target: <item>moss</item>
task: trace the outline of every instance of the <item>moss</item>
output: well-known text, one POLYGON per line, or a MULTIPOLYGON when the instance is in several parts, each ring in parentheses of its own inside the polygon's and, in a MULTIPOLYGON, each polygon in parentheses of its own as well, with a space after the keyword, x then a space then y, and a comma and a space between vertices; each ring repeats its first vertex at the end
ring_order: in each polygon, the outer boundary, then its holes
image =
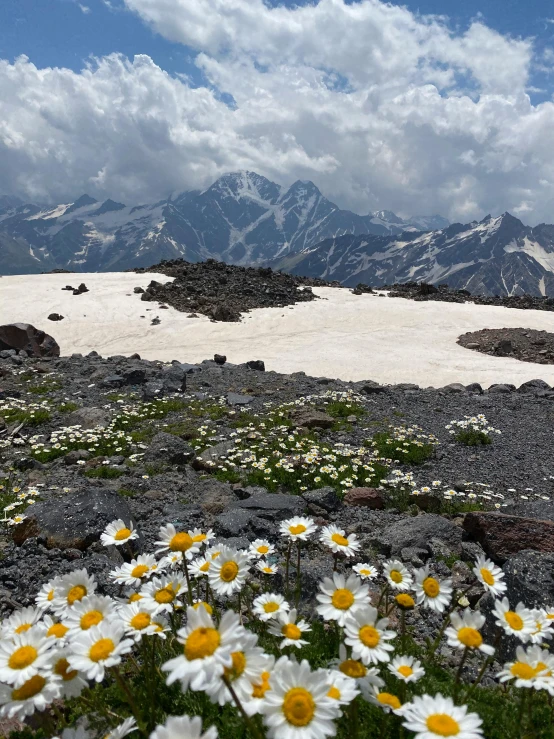
POLYGON ((74 411, 78 409, 79 408, 78 404, 77 404, 73 402, 66 402, 57 406, 57 411, 61 413, 69 413, 74 411))

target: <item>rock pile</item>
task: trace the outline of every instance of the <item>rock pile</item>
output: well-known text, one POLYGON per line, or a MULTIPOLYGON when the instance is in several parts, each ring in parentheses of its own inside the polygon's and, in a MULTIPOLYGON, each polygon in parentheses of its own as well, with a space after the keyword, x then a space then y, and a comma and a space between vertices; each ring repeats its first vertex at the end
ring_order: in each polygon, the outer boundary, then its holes
POLYGON ((458 339, 459 344, 469 349, 492 355, 513 357, 522 361, 544 364, 554 364, 554 333, 525 328, 504 328, 502 329, 485 329, 461 335, 458 339))
POLYGON ((139 274, 147 272, 158 272, 174 278, 174 282, 163 284, 153 279, 146 287, 136 286, 134 292, 141 295, 141 300, 149 302, 156 301, 170 305, 180 311, 192 314, 205 314, 215 321, 235 322, 241 320, 241 314, 256 308, 271 307, 282 307, 316 299, 311 286, 340 286, 339 283, 330 283, 317 279, 296 277, 267 268, 257 268, 233 266, 210 259, 201 263, 189 263, 183 260, 163 261, 159 265, 133 270, 139 274))

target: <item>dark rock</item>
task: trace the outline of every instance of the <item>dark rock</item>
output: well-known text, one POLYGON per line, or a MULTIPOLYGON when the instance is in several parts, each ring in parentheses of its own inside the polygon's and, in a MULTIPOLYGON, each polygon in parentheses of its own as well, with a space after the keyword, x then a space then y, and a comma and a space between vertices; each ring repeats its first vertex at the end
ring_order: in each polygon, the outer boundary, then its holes
POLYGON ((234 509, 226 511, 217 517, 214 522, 214 529, 217 535, 228 537, 237 537, 244 533, 250 524, 255 513, 248 510, 238 509, 234 509))
POLYGON ((343 504, 341 498, 333 487, 324 487, 302 493, 302 498, 307 502, 308 506, 313 505, 323 509, 329 512, 334 512, 340 510, 343 504))
POLYGON ((518 392, 525 393, 533 393, 539 390, 545 390, 547 391, 551 389, 549 385, 544 381, 540 379, 534 379, 524 383, 518 388, 518 392))
POLYGON ((483 390, 482 386, 478 383, 472 383, 468 385, 467 384, 466 389, 468 392, 477 393, 481 395, 483 394, 483 390))
POLYGON ((507 559, 503 567, 507 589, 507 596, 511 605, 522 602, 529 608, 542 608, 551 610, 554 603, 554 554, 537 552, 529 549, 521 551, 507 559))
POLYGON ((223 441, 216 445, 205 449, 197 456, 192 461, 192 467, 197 470, 204 470, 209 471, 215 466, 220 458, 226 456, 230 451, 234 450, 236 445, 233 441, 223 441))
POLYGON ((463 384, 459 383, 451 383, 438 389, 442 392, 458 394, 459 393, 463 393, 468 392, 466 388, 463 384))
POLYGON ((461 553, 462 529, 441 516, 434 514, 424 514, 406 519, 401 520, 389 526, 378 535, 377 540, 386 553, 394 556, 399 554, 404 547, 415 547, 427 549, 430 539, 437 539, 448 545, 449 551, 457 554, 461 553))
POLYGON ((144 460, 151 463, 166 463, 181 466, 192 460, 195 456, 195 452, 193 448, 183 440, 176 436, 163 432, 159 432, 154 437, 145 453, 144 460))
POLYGON ((361 391, 367 394, 371 394, 382 393, 387 392, 387 388, 379 383, 372 381, 365 381, 361 387, 361 391))
POLYGON ((251 360, 246 363, 246 366, 250 369, 263 372, 265 371, 265 363, 261 360, 251 360))
POLYGON ((139 286, 136 286, 133 291, 136 294, 141 294, 145 292, 143 288, 139 286))
POLYGON ((501 394, 499 393, 505 394, 513 392, 516 389, 514 385, 501 383, 502 384, 493 384, 488 388, 488 392, 492 394, 501 394))
POLYGON ((510 356, 513 352, 513 348, 512 341, 508 339, 502 339, 497 342, 495 348, 495 352, 500 356, 510 356))
POLYGON ((293 412, 290 417, 296 427, 309 429, 316 428, 330 428, 335 424, 335 419, 325 413, 307 408, 305 409, 302 408, 293 412))
POLYGON ((146 382, 146 370, 139 368, 130 368, 132 369, 122 370, 121 375, 123 378, 124 385, 137 385, 142 384, 146 382))
POLYGON ((81 283, 77 288, 80 293, 84 293, 89 291, 85 284, 86 283, 81 283))
POLYGON ((54 339, 43 331, 27 323, 14 323, 0 326, 0 350, 7 350, 14 349, 18 351, 24 350, 29 356, 36 357, 59 357, 60 353, 60 347, 54 339))
POLYGON ((227 359, 228 358, 224 355, 216 354, 214 356, 214 362, 219 365, 223 365, 226 363, 227 359))
POLYGON ((13 530, 13 539, 16 545, 21 545, 31 537, 37 537, 44 542, 48 549, 75 549, 83 551, 99 540, 107 524, 116 519, 122 519, 126 524, 135 523, 127 502, 114 492, 98 487, 91 487, 76 494, 72 494, 59 499, 37 503, 27 512, 28 518, 13 530))
POLYGON ((83 449, 77 449, 70 452, 64 456, 64 463, 69 466, 77 464, 78 461, 88 461, 91 457, 91 452, 87 450, 83 449))
POLYGON ((67 416, 66 423, 67 426, 79 426, 83 429, 90 429, 99 426, 107 426, 109 422, 109 414, 105 409, 92 407, 83 407, 74 411, 67 416))
POLYGON ((155 400, 161 398, 165 395, 165 390, 163 381, 156 380, 148 382, 144 385, 143 392, 143 399, 146 401, 150 401, 155 400))
POLYGON ((232 406, 239 405, 239 406, 251 404, 255 399, 253 396, 248 395, 244 395, 232 392, 227 394, 227 403, 232 406))
POLYGON ((123 386, 125 382, 124 377, 120 375, 109 375, 103 379, 102 383, 101 383, 103 387, 110 388, 119 388, 123 386))
POLYGON ((503 562, 512 555, 525 549, 547 552, 554 552, 554 522, 550 521, 510 515, 494 512, 479 512, 469 512, 464 518, 464 528, 469 536, 480 543, 487 554, 497 562, 503 562))
POLYGON ((344 505, 366 507, 375 510, 382 509, 386 506, 381 492, 378 489, 366 487, 350 488, 344 498, 344 505))
POLYGON ((55 321, 60 321, 64 319, 64 318, 65 317, 58 313, 52 313, 48 315, 48 320, 55 321))
POLYGON ((276 493, 261 493, 252 496, 244 500, 239 500, 232 504, 232 508, 252 511, 253 515, 263 518, 280 521, 295 515, 299 515, 303 512, 305 505, 304 501, 298 496, 276 493))

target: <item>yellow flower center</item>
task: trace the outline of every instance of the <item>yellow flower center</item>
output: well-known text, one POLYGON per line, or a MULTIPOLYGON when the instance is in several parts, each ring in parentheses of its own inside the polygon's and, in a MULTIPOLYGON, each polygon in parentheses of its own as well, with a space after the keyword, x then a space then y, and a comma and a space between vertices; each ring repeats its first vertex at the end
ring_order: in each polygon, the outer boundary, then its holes
POLYGON ((266 574, 273 574, 273 571, 271 567, 267 566, 268 567, 264 567, 263 570, 266 574))
POLYGON ((47 632, 47 636, 53 636, 57 638, 63 638, 66 634, 69 628, 61 623, 55 623, 49 628, 47 632))
POLYGON ((187 532, 181 532, 174 535, 171 540, 169 544, 169 549, 172 551, 176 551, 185 552, 192 547, 194 543, 192 538, 187 532))
POLYGON ((269 550, 269 547, 265 545, 262 545, 257 548, 258 553, 263 554, 267 554, 269 550))
POLYGON ((35 675, 24 683, 22 686, 16 689, 12 690, 11 695, 13 701, 23 701, 37 695, 43 688, 46 683, 45 678, 39 675, 35 675))
POLYGON ((78 674, 78 670, 70 670, 70 666, 68 660, 64 658, 60 658, 56 663, 54 667, 54 673, 62 677, 63 681, 70 681, 75 678, 78 674))
POLYGON ((269 681, 270 673, 264 671, 261 676, 262 682, 259 684, 254 684, 253 687, 252 697, 260 699, 264 697, 265 693, 270 690, 270 686, 269 681))
POLYGON ((364 576, 369 576, 371 573, 371 571, 367 569, 360 569, 358 573, 364 576))
POLYGON ((350 608, 354 602, 354 597, 351 591, 347 589, 343 588, 338 588, 333 594, 331 599, 332 605, 336 608, 340 610, 346 610, 350 608))
POLYGON ((132 603, 141 600, 143 596, 138 593, 133 593, 129 596, 128 601, 130 603, 132 603))
POLYGON ((149 614, 144 612, 140 612, 133 616, 130 622, 130 626, 137 630, 142 630, 148 627, 151 622, 151 618, 149 614))
POLYGON ((121 541, 127 539, 131 536, 132 531, 128 528, 125 527, 118 530, 113 538, 117 541, 121 541))
POLYGON ((380 639, 380 635, 377 629, 372 626, 367 625, 362 627, 359 631, 359 637, 361 642, 367 647, 371 648, 375 648, 379 643, 380 639))
POLYGON ((292 535, 298 535, 305 532, 307 529, 306 525, 301 524, 297 524, 289 527, 289 530, 292 535))
POLYGON ((281 632, 285 638, 295 640, 299 639, 301 636, 301 631, 295 624, 289 623, 282 626, 281 632))
POLYGON ((174 599, 176 594, 171 585, 169 585, 164 588, 156 592, 154 598, 156 602, 162 604, 166 604, 171 603, 174 599))
POLYGON ((96 610, 93 610, 83 615, 80 620, 80 625, 82 630, 87 630, 93 626, 96 625, 102 621, 104 617, 102 613, 96 610))
POLYGON ((515 662, 510 669, 510 671, 514 677, 523 679, 527 680, 536 676, 537 670, 533 668, 528 664, 523 662, 515 662))
POLYGON ((433 598, 437 597, 440 591, 440 587, 439 583, 435 578, 431 577, 427 577, 422 584, 423 589, 425 593, 428 597, 433 598))
POLYGON ((315 712, 315 703, 310 692, 303 688, 291 688, 286 694, 283 701, 282 710, 285 717, 289 724, 298 727, 307 726, 313 719, 315 712))
POLYGON ((505 612, 505 618, 510 627, 514 630, 518 631, 522 629, 524 624, 522 619, 516 612, 510 611, 505 612))
POLYGON ((99 662, 107 659, 111 655, 115 648, 114 642, 109 638, 102 638, 95 643, 90 649, 89 654, 89 658, 94 662, 99 662))
POLYGON ((213 609, 209 603, 202 601, 200 601, 193 604, 193 608, 197 611, 199 607, 203 606, 207 612, 207 613, 211 615, 213 613, 213 609))
POLYGON ((413 670, 410 666, 406 665, 402 665, 398 668, 398 672, 405 678, 407 678, 413 675, 413 670))
POLYGON ((380 692, 377 696, 377 700, 382 704, 390 707, 395 710, 401 708, 401 703, 399 699, 395 695, 385 692, 380 692))
POLYGON ((483 582, 490 586, 494 586, 495 580, 489 569, 484 568, 480 568, 480 572, 483 582))
POLYGON ((47 596, 47 600, 50 601, 52 601, 54 597, 54 589, 50 590, 47 596))
POLYGON ((354 678, 361 678, 365 676, 367 671, 366 667, 360 662, 352 659, 348 659, 339 664, 339 670, 349 677, 354 678))
POLYGON ((268 602, 263 605, 263 608, 266 613, 272 613, 279 610, 279 604, 275 602, 268 602))
POLYGON ((339 690, 334 686, 332 686, 329 690, 327 694, 327 696, 331 698, 336 700, 340 700, 341 696, 341 694, 339 690))
POLYGON ((192 537, 192 541, 195 543, 198 543, 204 541, 206 538, 206 534, 201 533, 192 537))
POLYGON ((205 562, 204 564, 199 567, 199 570, 203 572, 207 572, 208 571, 210 567, 210 563, 209 562, 205 562))
POLYGON ((238 679, 243 673, 246 667, 246 660, 245 656, 243 652, 231 652, 232 666, 224 668, 224 674, 228 679, 232 681, 238 679))
POLYGON ((220 571, 220 578, 225 582, 229 582, 233 581, 237 577, 239 570, 238 565, 233 561, 228 561, 223 564, 220 571))
POLYGON ((402 608, 415 608, 415 601, 408 593, 403 593, 396 596, 395 599, 398 605, 402 608))
POLYGON ((458 632, 458 639, 465 647, 474 649, 480 647, 483 641, 482 637, 478 630, 470 627, 462 627, 458 632))
POLYGON ((429 731, 443 737, 449 737, 458 735, 460 732, 460 725, 449 714, 431 714, 426 721, 426 725, 429 731))
POLYGON ((22 624, 15 629, 15 633, 19 634, 27 631, 31 628, 31 624, 22 624))
POLYGON ((338 545, 341 546, 348 546, 349 543, 347 538, 337 533, 334 533, 331 537, 332 541, 338 545))
POLYGON ((191 661, 197 659, 203 659, 214 654, 220 644, 221 637, 217 629, 209 627, 199 627, 191 632, 187 638, 184 647, 184 653, 187 660, 191 661))
POLYGON ((394 582, 398 584, 402 582, 403 582, 403 576, 401 572, 397 570, 391 570, 389 574, 389 578, 394 582))
POLYGON ((11 655, 8 661, 8 666, 13 670, 25 669, 31 665, 35 661, 38 656, 38 651, 33 646, 27 645, 19 648, 11 655))
POLYGON ((73 605, 76 601, 80 601, 84 597, 87 595, 87 588, 83 585, 76 585, 70 589, 67 595, 67 601, 69 605, 73 605))
POLYGON ((136 578, 141 578, 149 571, 149 567, 148 566, 143 564, 139 564, 134 567, 131 572, 131 577, 136 578))

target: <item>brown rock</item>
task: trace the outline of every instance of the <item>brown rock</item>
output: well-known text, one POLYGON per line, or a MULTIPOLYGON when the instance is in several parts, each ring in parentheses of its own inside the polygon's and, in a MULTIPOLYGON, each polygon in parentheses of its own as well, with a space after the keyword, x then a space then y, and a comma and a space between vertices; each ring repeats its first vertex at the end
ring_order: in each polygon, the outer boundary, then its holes
POLYGON ((546 520, 521 517, 493 512, 471 512, 466 515, 464 522, 464 529, 470 536, 481 544, 486 553, 496 561, 501 562, 520 551, 528 549, 544 552, 554 552, 554 522, 546 520))
POLYGON ((60 354, 60 347, 54 339, 43 331, 27 323, 14 323, 0 326, 0 350, 6 350, 13 349, 26 351, 29 356, 34 357, 58 357, 60 354))
POLYGON ((384 508, 384 501, 380 491, 376 489, 367 487, 360 487, 358 488, 351 488, 346 494, 344 500, 345 505, 354 506, 363 506, 375 510, 384 508))
POLYGON ((334 425, 335 419, 323 412, 306 409, 301 409, 291 415, 291 419, 297 427, 310 429, 315 428, 321 428, 325 429, 330 428, 334 425))

